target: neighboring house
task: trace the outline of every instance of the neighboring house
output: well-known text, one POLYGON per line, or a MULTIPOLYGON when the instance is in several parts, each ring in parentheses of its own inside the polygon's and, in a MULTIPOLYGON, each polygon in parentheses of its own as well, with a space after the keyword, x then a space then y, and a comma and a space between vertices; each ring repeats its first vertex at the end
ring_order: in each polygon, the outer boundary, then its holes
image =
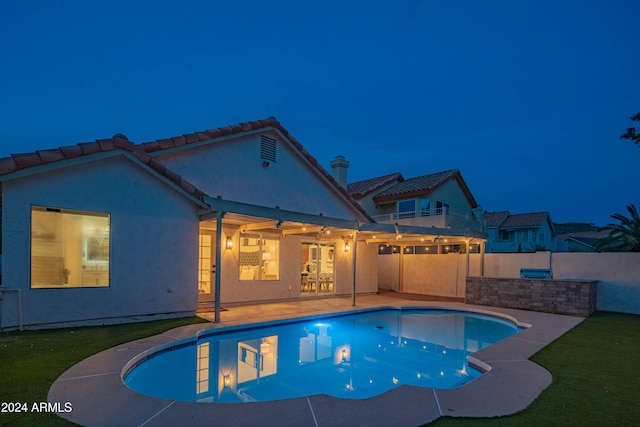
POLYGON ((459 170, 449 170, 414 178, 406 179, 398 173, 348 184, 348 192, 377 222, 440 228, 445 229, 473 231, 481 231, 481 209, 470 191, 459 170))
POLYGON ((575 232, 558 235, 554 238, 558 241, 558 251, 573 252, 594 252, 596 251, 594 246, 597 241, 609 234, 609 231, 606 230, 602 231, 589 231, 575 232))
MULTIPOLYGON (((221 303, 227 305, 325 296, 354 295, 378 292, 377 243, 393 245, 400 236, 410 243, 446 234, 446 229, 379 224, 348 194, 339 172, 346 172, 344 158, 334 162, 334 179, 274 117, 135 145, 119 134, 113 138, 0 158, 2 254, 2 286, 0 290, 0 329, 66 326, 80 324, 101 324, 194 314, 198 307, 213 306, 218 321, 221 303)), ((483 233, 469 233, 469 237, 484 238, 483 233)))
POLYGON ((537 250, 556 250, 556 242, 553 238, 554 227, 548 212, 513 214, 507 211, 499 212, 484 212, 483 219, 488 240, 486 246, 486 252, 533 252, 537 250))

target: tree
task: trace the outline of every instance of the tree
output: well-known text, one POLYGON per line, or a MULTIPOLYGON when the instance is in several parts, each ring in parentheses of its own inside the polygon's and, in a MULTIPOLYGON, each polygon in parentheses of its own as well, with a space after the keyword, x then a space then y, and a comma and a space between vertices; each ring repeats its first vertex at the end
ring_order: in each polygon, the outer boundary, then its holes
POLYGON ((618 213, 611 215, 612 218, 620 222, 620 224, 610 224, 603 229, 609 231, 609 235, 599 240, 595 243, 595 247, 598 251, 619 252, 640 252, 640 216, 636 207, 632 204, 627 206, 630 218, 618 213))
MULTIPOLYGON (((635 127, 631 127, 627 129, 626 133, 620 136, 621 139, 627 139, 631 140, 634 144, 640 144, 640 133, 636 133, 636 129, 635 127)), ((630 118, 633 121, 640 121, 640 113, 636 114, 630 118)))

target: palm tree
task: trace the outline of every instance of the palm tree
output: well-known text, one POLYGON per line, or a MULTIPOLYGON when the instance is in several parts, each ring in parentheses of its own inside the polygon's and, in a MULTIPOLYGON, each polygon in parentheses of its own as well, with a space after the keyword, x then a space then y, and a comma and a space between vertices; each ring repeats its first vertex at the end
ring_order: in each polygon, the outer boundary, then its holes
POLYGON ((597 241, 595 247, 598 251, 621 252, 640 252, 640 216, 636 207, 632 204, 626 207, 631 216, 630 218, 618 213, 610 216, 621 224, 610 224, 603 229, 610 231, 609 235, 597 241))

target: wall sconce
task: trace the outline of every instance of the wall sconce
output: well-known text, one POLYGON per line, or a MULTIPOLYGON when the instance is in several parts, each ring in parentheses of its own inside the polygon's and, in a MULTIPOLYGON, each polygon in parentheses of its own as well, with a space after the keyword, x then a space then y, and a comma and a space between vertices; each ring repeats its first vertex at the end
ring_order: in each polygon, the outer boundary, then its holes
POLYGON ((231 380, 230 375, 224 375, 223 377, 223 381, 224 387, 230 387, 231 383, 231 380))
POLYGON ((234 244, 233 241, 234 240, 230 237, 228 237, 226 241, 226 248, 228 249, 232 249, 234 244))
POLYGON ((266 342, 262 342, 260 345, 260 353, 263 354, 268 354, 270 351, 270 344, 266 342))
POLYGON ((344 243, 344 250, 345 252, 349 252, 351 248, 350 242, 346 241, 344 243))

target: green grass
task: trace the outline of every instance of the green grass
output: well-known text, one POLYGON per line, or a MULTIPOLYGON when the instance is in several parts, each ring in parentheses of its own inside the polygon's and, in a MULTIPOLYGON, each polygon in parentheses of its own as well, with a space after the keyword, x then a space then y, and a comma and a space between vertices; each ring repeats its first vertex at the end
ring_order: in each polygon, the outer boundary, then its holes
MULTIPOLYGON (((30 407, 35 402, 46 402, 49 388, 56 378, 73 365, 95 353, 126 342, 158 334, 176 327, 205 321, 196 317, 108 326, 0 333, 0 402, 26 402, 30 407)), ((16 414, 0 413, 0 426, 66 426, 72 424, 52 413, 28 413, 16 414)))
POLYGON ((527 409, 511 416, 479 419, 442 417, 429 426, 440 427, 475 425, 498 426, 640 426, 640 316, 597 312, 535 355, 530 359, 552 372, 553 382, 527 409))
MULTIPOLYGON (((443 417, 431 424, 436 427, 467 425, 512 426, 553 425, 589 426, 594 425, 640 426, 640 316, 611 313, 596 313, 534 356, 532 360, 548 369, 553 374, 553 382, 530 407, 512 416, 480 419, 443 417)), ((122 343, 157 334, 178 326, 201 321, 197 318, 183 319, 100 327, 2 333, 0 337, 0 402, 37 402, 46 401, 48 390, 55 379, 69 367, 95 353, 122 343)), ((0 414, 0 426, 29 425, 71 425, 54 414, 0 414)))

